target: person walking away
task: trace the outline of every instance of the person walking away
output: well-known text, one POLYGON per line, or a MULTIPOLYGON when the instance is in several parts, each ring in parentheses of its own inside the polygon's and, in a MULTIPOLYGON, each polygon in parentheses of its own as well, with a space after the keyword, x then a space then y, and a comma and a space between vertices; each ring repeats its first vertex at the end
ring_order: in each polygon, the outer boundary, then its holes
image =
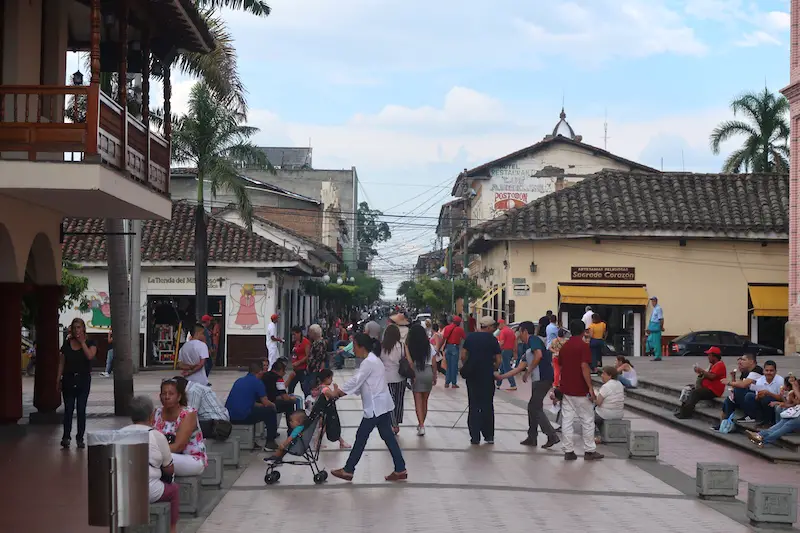
POLYGON ((207 458, 204 438, 198 422, 197 413, 193 408, 189 407, 186 392, 174 379, 167 379, 161 382, 160 395, 161 406, 155 410, 153 428, 164 434, 169 443, 175 467, 175 476, 200 476, 207 465, 207 458))
POLYGON ((418 324, 410 327, 405 349, 408 359, 415 371, 415 377, 412 384, 412 391, 414 399, 416 415, 418 420, 417 436, 425 436, 425 422, 428 410, 428 403, 431 391, 437 380, 437 372, 436 351, 428 339, 425 329, 418 324))
POLYGON ((591 369, 596 372, 600 372, 602 367, 602 355, 605 348, 605 344, 607 335, 607 324, 601 319, 600 315, 596 313, 592 315, 592 322, 589 327, 590 337, 590 347, 592 354, 592 360, 591 369))
POLYGON ((468 427, 472 445, 479 445, 482 434, 486 444, 493 444, 495 425, 493 401, 495 391, 494 376, 495 372, 500 366, 502 359, 500 346, 494 335, 496 325, 493 316, 484 316, 479 320, 481 331, 469 334, 464 342, 461 354, 461 359, 463 364, 462 375, 466 379, 468 396, 468 427))
POLYGON ((561 369, 560 391, 563 396, 562 401, 562 442, 565 460, 571 461, 577 459, 574 449, 574 423, 576 419, 580 421, 584 448, 584 460, 598 460, 605 457, 596 451, 593 402, 596 397, 592 386, 590 369, 591 353, 589 346, 583 339, 583 334, 586 328, 585 323, 580 320, 573 320, 570 324, 571 337, 561 348, 559 355, 559 361, 561 369))
POLYGON ((550 350, 550 344, 558 337, 558 333, 560 329, 558 325, 558 321, 557 316, 548 311, 551 313, 549 317, 549 323, 545 329, 545 347, 550 350))
POLYGON ((212 327, 213 318, 209 315, 205 314, 201 319, 201 323, 203 326, 203 338, 207 346, 209 356, 205 361, 205 372, 207 377, 209 376, 214 365, 214 360, 217 348, 214 342, 212 327))
POLYGON ((304 382, 300 384, 305 396, 309 395, 317 379, 317 374, 326 367, 327 359, 327 349, 326 342, 323 336, 322 328, 317 324, 312 324, 308 329, 308 338, 312 342, 307 363, 307 373, 304 382))
POLYGON ((289 380, 288 391, 290 394, 294 394, 298 382, 302 385, 305 381, 307 370, 308 360, 311 350, 311 342, 303 335, 302 328, 298 326, 295 326, 291 329, 294 343, 292 354, 292 374, 289 380))
POLYGON ((704 400, 711 400, 722 395, 725 390, 725 384, 723 381, 727 374, 727 369, 723 361, 720 348, 713 346, 704 353, 707 355, 710 366, 708 370, 701 369, 695 362, 694 371, 697 376, 695 388, 692 391, 687 399, 674 415, 676 418, 683 419, 691 418, 693 412, 697 403, 704 400))
POLYGON ((205 341, 204 333, 205 327, 201 324, 196 324, 193 328, 191 340, 188 340, 180 350, 178 358, 178 368, 182 370, 181 374, 189 381, 195 382, 204 385, 209 386, 206 370, 206 362, 209 358, 209 354, 208 347, 205 341))
POLYGON ((438 323, 433 323, 432 328, 433 332, 430 341, 431 344, 435 350, 436 369, 436 373, 445 373, 442 363, 444 359, 443 347, 444 341, 442 334, 439 327, 438 323))
POLYGON ((248 374, 237 379, 231 389, 226 402, 226 407, 229 411, 232 425, 254 425, 259 422, 264 422, 265 426, 266 440, 264 450, 273 450, 277 448, 275 440, 277 436, 277 412, 275 404, 268 399, 263 380, 263 364, 259 361, 251 361, 248 367, 248 374))
POLYGON ((394 404, 394 408, 391 414, 393 430, 395 434, 399 433, 399 427, 403 420, 404 404, 404 396, 406 388, 406 379, 399 374, 400 361, 405 355, 405 350, 404 345, 401 341, 401 335, 399 327, 394 324, 387 325, 380 347, 380 358, 384 365, 386 374, 385 377, 394 404))
POLYGON ((74 318, 71 323, 68 336, 61 348, 60 353, 57 382, 64 401, 63 428, 61 443, 61 448, 68 449, 70 445, 73 415, 77 406, 77 426, 76 443, 78 448, 85 448, 86 411, 91 385, 91 366, 97 352, 97 348, 93 340, 87 340, 85 322, 80 318, 74 318))
POLYGON ((552 310, 548 310, 545 315, 540 318, 538 324, 537 335, 542 338, 546 337, 546 330, 550 323, 551 323, 551 319, 554 315, 552 310))
POLYGON ((515 369, 506 375, 512 375, 523 373, 523 383, 532 377, 531 397, 528 406, 528 419, 529 425, 527 438, 522 441, 522 445, 535 447, 538 443, 538 427, 547 435, 547 441, 541 448, 548 449, 560 442, 543 409, 543 400, 554 384, 554 372, 552 364, 552 354, 544 345, 542 339, 534 334, 534 324, 528 320, 519 324, 519 335, 525 349, 525 354, 523 359, 515 369))
POLYGON ((646 352, 652 355, 654 361, 661 361, 662 357, 662 333, 664 330, 664 319, 662 307, 658 303, 658 298, 652 295, 649 300, 653 307, 651 313, 647 329, 647 333, 646 352))
POLYGON ((615 420, 622 419, 624 414, 624 400, 625 396, 624 389, 624 385, 616 379, 618 376, 616 368, 611 366, 607 366, 602 368, 601 377, 603 384, 598 391, 595 402, 596 403, 595 414, 596 442, 600 443, 600 431, 605 420, 615 420))
POLYGON ((107 345, 108 343, 106 359, 105 371, 100 374, 104 377, 110 377, 113 370, 113 359, 114 355, 113 344, 113 337, 112 332, 110 329, 107 335, 107 345))
POLYGON ((277 323, 279 319, 279 315, 276 313, 271 315, 270 322, 267 327, 267 345, 269 368, 266 370, 270 370, 280 356, 280 345, 284 345, 284 339, 278 336, 277 331, 277 323))
POLYGON ((547 347, 552 354, 552 358, 554 371, 554 387, 558 389, 560 382, 560 371, 559 354, 562 347, 567 341, 566 332, 563 328, 559 328, 557 336, 547 347))
MULTIPOLYGON (((500 373, 503 374, 510 372, 512 368, 512 361, 516 358, 517 352, 517 336, 511 328, 506 325, 505 320, 500 319, 499 323, 500 331, 497 338, 501 348, 501 354, 502 360, 501 362, 500 373)), ((512 374, 508 379, 510 386, 507 391, 517 391, 516 381, 512 374)), ((503 380, 499 380, 495 383, 499 390, 503 380)))
POLYGON ((592 322, 592 317, 594 313, 591 306, 586 306, 585 308, 585 312, 581 319, 584 323, 585 325, 585 329, 588 329, 592 322))
POLYGON ((458 369, 459 353, 462 348, 466 336, 464 331, 460 324, 461 320, 459 316, 454 316, 450 324, 445 327, 442 333, 446 368, 445 388, 459 388, 457 383, 458 379, 458 369))
POLYGON ((132 424, 121 429, 121 431, 147 431, 149 440, 148 462, 149 466, 149 503, 166 502, 170 504, 170 533, 176 533, 179 516, 179 487, 177 483, 165 482, 161 480, 164 475, 170 478, 174 475, 174 462, 167 439, 162 433, 153 429, 154 419, 154 405, 151 399, 145 396, 136 396, 129 402, 129 410, 132 424))
POLYGON ((363 359, 354 376, 340 388, 336 387, 325 394, 330 399, 347 395, 361 395, 363 407, 363 417, 356 434, 356 438, 344 468, 331 471, 331 475, 347 481, 352 481, 355 469, 362 455, 371 432, 377 428, 382 439, 391 453, 394 465, 394 471, 384 478, 388 481, 398 481, 407 479, 408 475, 404 459, 392 427, 391 413, 394 406, 385 377, 386 371, 384 364, 372 351, 374 340, 368 335, 362 333, 356 335, 354 341, 354 349, 357 357, 363 359))

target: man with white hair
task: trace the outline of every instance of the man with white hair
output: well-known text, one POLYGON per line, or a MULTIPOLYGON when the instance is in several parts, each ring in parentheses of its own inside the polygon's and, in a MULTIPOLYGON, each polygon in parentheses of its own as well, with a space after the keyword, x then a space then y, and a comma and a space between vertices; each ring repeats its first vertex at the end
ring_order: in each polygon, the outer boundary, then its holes
POLYGON ((593 320, 592 319, 594 313, 592 307, 587 305, 585 308, 585 313, 581 319, 585 325, 587 330, 590 326, 591 325, 593 320))

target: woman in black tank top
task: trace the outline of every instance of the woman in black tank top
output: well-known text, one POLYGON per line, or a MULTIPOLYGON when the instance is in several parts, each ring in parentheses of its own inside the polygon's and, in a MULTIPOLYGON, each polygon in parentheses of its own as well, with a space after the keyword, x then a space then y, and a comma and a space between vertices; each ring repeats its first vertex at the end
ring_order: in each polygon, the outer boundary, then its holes
POLYGON ((77 426, 76 442, 78 448, 85 448, 84 438, 86 423, 86 410, 91 382, 91 367, 97 351, 94 341, 87 340, 85 322, 80 318, 75 318, 70 325, 69 334, 60 351, 58 382, 64 400, 63 436, 61 442, 61 446, 66 449, 70 447, 73 414, 77 406, 77 426))

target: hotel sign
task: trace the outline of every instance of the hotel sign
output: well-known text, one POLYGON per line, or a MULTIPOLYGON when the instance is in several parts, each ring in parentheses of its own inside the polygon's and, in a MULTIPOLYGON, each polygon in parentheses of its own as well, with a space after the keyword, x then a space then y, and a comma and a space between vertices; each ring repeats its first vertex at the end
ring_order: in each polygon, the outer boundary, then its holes
POLYGON ((635 267, 577 267, 573 266, 571 269, 571 280, 606 280, 617 281, 621 280, 630 281, 635 280, 635 267))

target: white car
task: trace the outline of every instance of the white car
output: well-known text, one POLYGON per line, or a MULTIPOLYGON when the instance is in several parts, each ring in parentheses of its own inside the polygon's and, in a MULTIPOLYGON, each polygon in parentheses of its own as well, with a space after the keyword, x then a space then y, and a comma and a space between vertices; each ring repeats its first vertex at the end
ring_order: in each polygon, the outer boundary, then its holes
POLYGON ((431 319, 431 314, 429 313, 419 313, 421 314, 417 314, 414 320, 415 322, 419 323, 423 323, 427 320, 431 319))

